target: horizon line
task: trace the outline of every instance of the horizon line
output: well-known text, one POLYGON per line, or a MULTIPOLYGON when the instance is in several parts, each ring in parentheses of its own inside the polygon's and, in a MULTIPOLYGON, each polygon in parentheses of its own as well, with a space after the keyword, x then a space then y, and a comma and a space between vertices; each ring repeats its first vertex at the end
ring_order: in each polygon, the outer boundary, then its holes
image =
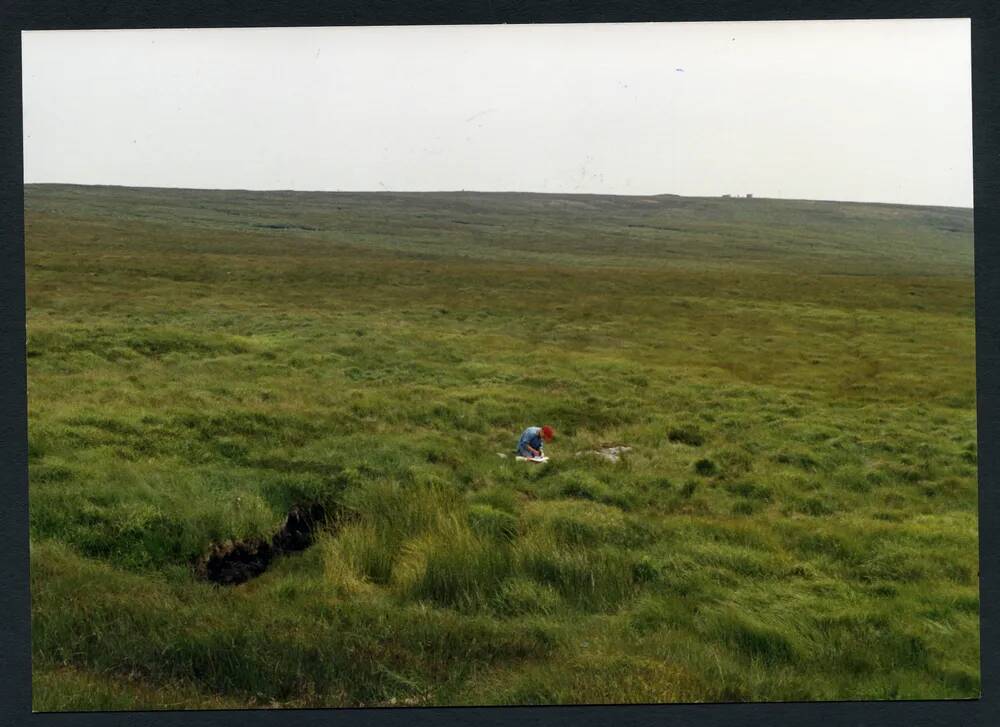
POLYGON ((819 199, 800 197, 783 197, 759 196, 755 193, 741 194, 724 193, 712 195, 687 195, 667 192, 655 193, 620 193, 556 191, 455 189, 424 190, 362 189, 355 190, 341 189, 244 188, 232 187, 197 187, 103 183, 59 182, 34 182, 22 181, 24 187, 37 186, 108 187, 124 189, 151 190, 164 190, 204 192, 289 193, 316 194, 450 194, 509 195, 513 194, 549 196, 612 197, 637 198, 676 197, 692 199, 730 199, 828 203, 835 204, 858 204, 909 207, 934 207, 947 209, 974 210, 974 204, 964 205, 933 203, 901 202, 837 199, 819 199))

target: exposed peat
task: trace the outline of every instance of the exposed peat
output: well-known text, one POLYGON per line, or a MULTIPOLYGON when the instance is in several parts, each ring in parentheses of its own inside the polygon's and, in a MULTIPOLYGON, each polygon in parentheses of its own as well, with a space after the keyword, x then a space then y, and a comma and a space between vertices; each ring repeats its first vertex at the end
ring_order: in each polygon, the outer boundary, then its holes
POLYGON ((243 541, 231 541, 215 545, 197 564, 196 569, 202 577, 220 585, 237 585, 264 573, 275 558, 285 553, 302 551, 313 544, 318 528, 328 521, 327 513, 321 504, 294 506, 289 512, 282 527, 270 540, 254 539, 243 541))

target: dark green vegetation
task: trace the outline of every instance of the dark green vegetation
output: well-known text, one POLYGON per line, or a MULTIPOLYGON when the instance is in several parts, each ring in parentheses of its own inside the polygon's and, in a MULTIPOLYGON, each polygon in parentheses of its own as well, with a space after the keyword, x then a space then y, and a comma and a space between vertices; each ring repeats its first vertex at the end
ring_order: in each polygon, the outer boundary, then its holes
POLYGON ((26 192, 34 697, 36 709, 834 699, 972 697, 979 691, 975 410, 970 210, 769 200, 476 194, 303 194, 32 186, 26 192), (337 517, 305 552, 277 557, 264 574, 237 587, 220 587, 199 579, 193 564, 215 544, 275 534, 294 504, 319 503, 337 517), (559 432, 545 467, 502 459, 524 426, 545 423, 559 432), (620 444, 632 446, 616 464, 582 451, 620 444))

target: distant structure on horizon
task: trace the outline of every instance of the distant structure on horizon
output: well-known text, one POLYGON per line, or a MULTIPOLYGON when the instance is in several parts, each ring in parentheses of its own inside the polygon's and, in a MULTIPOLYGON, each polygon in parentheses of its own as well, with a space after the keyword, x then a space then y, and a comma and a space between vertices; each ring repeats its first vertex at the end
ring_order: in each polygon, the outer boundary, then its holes
MULTIPOLYGON (((721 196, 724 198, 739 198, 742 196, 738 195, 724 194, 721 196)), ((753 198, 753 194, 748 192, 745 196, 745 198, 749 199, 753 198)))

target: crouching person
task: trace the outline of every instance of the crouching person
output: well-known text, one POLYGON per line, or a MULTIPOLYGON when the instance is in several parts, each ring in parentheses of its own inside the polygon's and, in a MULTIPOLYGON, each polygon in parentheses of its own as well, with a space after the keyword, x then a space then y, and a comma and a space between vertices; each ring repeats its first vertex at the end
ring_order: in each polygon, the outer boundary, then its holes
POLYGON ((554 437, 554 430, 548 426, 540 427, 535 426, 526 428, 522 434, 517 446, 517 455, 522 457, 533 458, 539 458, 544 456, 544 442, 550 442, 554 437))

